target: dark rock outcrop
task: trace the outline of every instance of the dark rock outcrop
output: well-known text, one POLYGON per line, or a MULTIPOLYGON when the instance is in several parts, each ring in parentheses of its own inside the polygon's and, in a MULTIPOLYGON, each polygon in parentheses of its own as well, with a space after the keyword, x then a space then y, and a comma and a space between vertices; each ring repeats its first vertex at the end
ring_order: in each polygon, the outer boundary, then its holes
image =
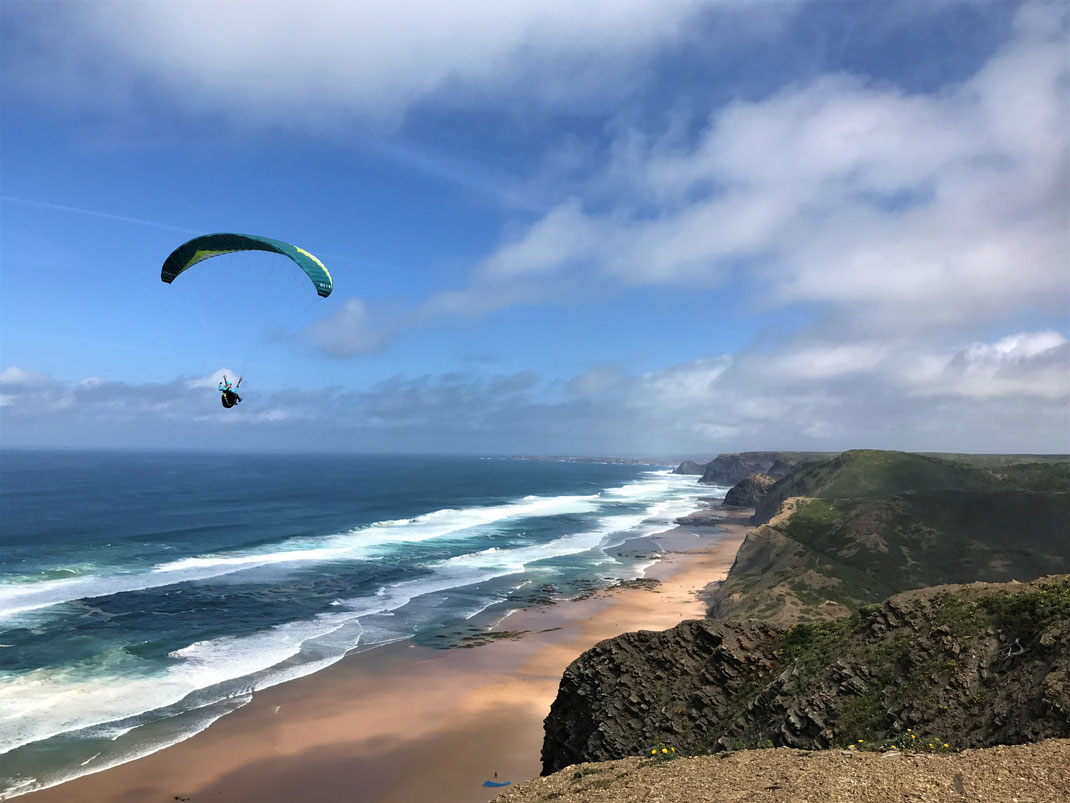
POLYGON ((770 476, 762 474, 753 474, 742 480, 730 489, 724 499, 722 504, 726 506, 743 507, 755 507, 764 495, 770 490, 777 480, 770 476))
POLYGON ((703 754, 744 747, 777 746, 816 749, 837 745, 941 740, 953 749, 1031 742, 1053 737, 1070 738, 1070 574, 1022 584, 946 586, 907 592, 833 622, 784 628, 761 622, 687 621, 665 632, 642 631, 603 641, 574 661, 565 672, 544 729, 543 775, 572 764, 645 754, 657 739, 674 746, 678 754, 703 754))
POLYGON ((699 482, 703 484, 725 486, 731 487, 752 474, 764 474, 773 464, 777 459, 779 453, 771 452, 748 452, 744 453, 722 454, 706 465, 705 470, 699 482))
POLYGON ((731 487, 752 474, 764 474, 778 479, 792 472, 795 467, 804 462, 818 462, 827 459, 833 455, 825 453, 790 452, 744 452, 722 454, 707 464, 699 482, 705 484, 731 487))
POLYGON ((771 466, 764 472, 766 476, 772 477, 775 481, 787 476, 806 461, 794 461, 788 460, 781 456, 778 456, 771 466))
POLYGON ((684 460, 671 472, 675 474, 686 475, 702 475, 707 465, 690 460, 684 460))

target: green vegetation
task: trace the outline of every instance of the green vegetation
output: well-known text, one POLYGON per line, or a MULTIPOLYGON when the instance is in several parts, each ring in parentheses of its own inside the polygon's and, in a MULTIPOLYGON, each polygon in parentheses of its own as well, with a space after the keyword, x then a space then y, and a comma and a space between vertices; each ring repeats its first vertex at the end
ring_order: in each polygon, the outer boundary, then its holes
MULTIPOLYGON (((984 468, 934 457, 902 452, 867 450, 852 450, 826 461, 803 467, 773 488, 760 505, 758 521, 768 521, 785 499, 798 496, 828 499, 845 499, 889 496, 915 491, 968 490, 993 490, 1005 485, 1004 480, 984 468)), ((1047 481, 1060 471, 1060 464, 1036 470, 1047 481)), ((1014 476, 1020 483, 1029 472, 1017 468, 1014 476)))
POLYGON ((860 740, 874 749, 892 746, 925 751, 953 749, 950 738, 912 732, 896 733, 892 730, 893 711, 925 712, 933 720, 940 721, 954 704, 967 709, 988 705, 985 685, 968 687, 954 681, 969 657, 970 646, 999 634, 999 647, 990 659, 1000 663, 1035 648, 1043 632, 1055 623, 1070 621, 1070 575, 1054 581, 1037 582, 1020 590, 991 591, 983 586, 940 594, 919 602, 913 610, 898 606, 894 615, 910 624, 889 630, 884 624, 885 606, 867 605, 854 614, 829 622, 791 625, 785 632, 775 653, 778 662, 772 671, 778 675, 792 669, 780 694, 798 698, 821 686, 839 687, 843 666, 858 667, 851 683, 858 691, 841 699, 835 712, 835 731, 840 744, 857 744, 860 740))
POLYGON ((676 758, 676 753, 675 748, 665 743, 660 739, 655 741, 649 752, 651 759, 658 761, 668 761, 676 758))
POLYGON ((574 772, 573 779, 580 779, 586 776, 604 772, 604 768, 593 766, 584 766, 574 772))
POLYGON ((865 745, 867 737, 871 738, 874 733, 880 731, 888 716, 883 697, 879 690, 873 689, 861 695, 847 699, 839 710, 840 739, 842 744, 852 744, 865 745))
POLYGON ((1060 619, 1070 619, 1070 581, 1043 583, 1038 590, 1018 593, 1003 592, 983 598, 979 603, 993 624, 1022 645, 1026 645, 1035 640, 1038 633, 1051 622, 1060 619))
POLYGON ((1038 463, 1016 464, 993 470, 1003 483, 1022 490, 1065 492, 1070 490, 1070 462, 1065 461, 1058 463, 1038 463))
POLYGON ((786 524, 784 529, 788 536, 800 542, 812 540, 825 532, 842 517, 844 510, 849 509, 845 506, 840 508, 825 499, 811 499, 797 504, 795 511, 786 524))
POLYGON ((907 729, 881 745, 881 749, 897 749, 907 752, 922 752, 931 753, 956 751, 951 740, 919 730, 907 729))
POLYGON ((989 454, 941 453, 918 453, 924 456, 937 458, 993 470, 1012 465, 1031 464, 1062 463, 1070 462, 1070 455, 1062 454, 989 454))
POLYGON ((854 633, 860 625, 860 617, 854 616, 816 624, 800 623, 789 627, 777 653, 782 660, 782 665, 792 665, 798 674, 795 683, 800 686, 805 685, 806 681, 835 660, 841 648, 840 644, 854 633))
POLYGON ((1025 464, 1021 457, 967 456, 962 459, 888 451, 854 450, 822 462, 804 465, 775 486, 759 505, 755 521, 769 521, 786 498, 799 498, 791 515, 758 530, 741 550, 727 580, 711 596, 710 615, 755 617, 785 622, 829 619, 860 606, 908 589, 947 583, 1020 581, 1070 571, 1070 550, 1066 533, 1070 512, 1070 460, 1051 457, 1025 464))

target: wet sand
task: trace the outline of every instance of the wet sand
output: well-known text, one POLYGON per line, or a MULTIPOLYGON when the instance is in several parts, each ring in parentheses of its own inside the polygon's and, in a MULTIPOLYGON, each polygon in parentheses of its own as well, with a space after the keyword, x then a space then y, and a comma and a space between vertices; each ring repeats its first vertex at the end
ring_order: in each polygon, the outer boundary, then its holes
POLYGON ((680 527, 652 538, 666 553, 645 574, 662 582, 654 589, 622 588, 586 599, 518 611, 506 617, 493 630, 506 636, 472 648, 436 649, 400 642, 354 655, 316 674, 256 693, 249 705, 221 719, 193 738, 144 758, 22 797, 28 801, 126 801, 144 803, 172 801, 361 801, 473 803, 492 799, 501 790, 481 787, 483 780, 520 781, 539 775, 543 726, 562 673, 570 662, 599 641, 631 630, 663 630, 689 618, 702 618, 706 609, 698 593, 725 576, 749 527, 740 516, 715 527, 680 527))

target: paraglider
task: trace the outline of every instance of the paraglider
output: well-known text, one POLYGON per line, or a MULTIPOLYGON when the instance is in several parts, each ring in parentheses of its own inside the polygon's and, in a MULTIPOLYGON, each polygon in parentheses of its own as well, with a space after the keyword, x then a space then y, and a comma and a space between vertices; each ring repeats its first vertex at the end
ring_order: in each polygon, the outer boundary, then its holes
POLYGON ((319 295, 325 298, 330 295, 333 288, 331 276, 321 261, 310 253, 296 246, 266 237, 228 233, 221 233, 199 236, 181 245, 167 257, 162 267, 161 278, 163 282, 170 283, 180 274, 194 265, 209 258, 242 251, 263 251, 280 254, 288 257, 300 267, 311 279, 319 295))
MULTIPOLYGON (((327 298, 333 290, 332 278, 323 263, 312 254, 297 246, 267 237, 230 233, 218 233, 195 237, 175 249, 164 261, 161 271, 161 280, 169 284, 184 271, 207 259, 236 252, 260 251, 284 255, 302 269, 312 282, 319 296, 327 298)), ((228 409, 243 401, 236 391, 241 382, 240 377, 237 385, 231 386, 225 375, 219 387, 223 407, 228 409)))
POLYGON ((221 393, 222 406, 229 409, 242 400, 236 391, 240 385, 242 377, 240 377, 237 384, 232 386, 224 373, 223 381, 219 383, 219 389, 221 393))

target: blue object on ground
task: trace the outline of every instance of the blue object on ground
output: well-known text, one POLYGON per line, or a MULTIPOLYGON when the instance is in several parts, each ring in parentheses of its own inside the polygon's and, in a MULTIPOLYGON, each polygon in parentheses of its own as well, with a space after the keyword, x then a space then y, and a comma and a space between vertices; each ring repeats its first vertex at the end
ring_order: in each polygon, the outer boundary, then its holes
POLYGON ((512 782, 497 782, 488 780, 483 783, 483 787, 503 787, 508 785, 512 782))

